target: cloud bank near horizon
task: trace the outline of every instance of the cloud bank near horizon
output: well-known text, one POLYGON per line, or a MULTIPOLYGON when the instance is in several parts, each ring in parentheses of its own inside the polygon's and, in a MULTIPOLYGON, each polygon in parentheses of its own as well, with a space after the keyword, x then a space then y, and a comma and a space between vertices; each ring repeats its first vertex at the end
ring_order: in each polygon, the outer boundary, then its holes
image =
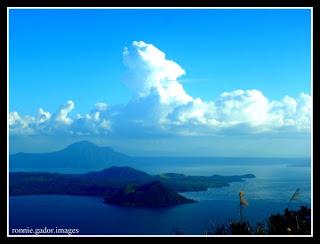
POLYGON ((179 79, 187 73, 180 65, 166 58, 166 54, 153 45, 140 41, 134 41, 129 47, 125 47, 123 51, 123 61, 128 70, 124 81, 128 88, 132 90, 133 96, 127 104, 121 105, 112 105, 102 102, 97 102, 89 113, 82 115, 77 113, 74 117, 70 115, 75 109, 75 103, 71 100, 60 106, 53 114, 40 107, 36 115, 21 115, 18 111, 9 112, 9 123, 10 135, 101 135, 151 135, 212 136, 218 134, 243 134, 247 135, 269 133, 310 133, 311 123, 311 109, 312 103, 311 96, 302 92, 295 98, 286 96, 279 101, 271 101, 260 91, 255 89, 227 91, 223 93, 213 101, 206 101, 187 93, 179 79))

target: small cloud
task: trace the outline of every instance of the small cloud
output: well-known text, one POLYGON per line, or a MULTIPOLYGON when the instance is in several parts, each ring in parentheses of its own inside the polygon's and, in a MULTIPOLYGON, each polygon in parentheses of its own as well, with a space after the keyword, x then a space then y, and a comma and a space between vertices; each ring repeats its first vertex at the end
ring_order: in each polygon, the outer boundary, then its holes
POLYGON ((68 117, 68 114, 73 110, 75 106, 74 107, 74 102, 70 100, 66 104, 62 105, 54 116, 54 120, 58 122, 59 123, 66 125, 70 125, 73 121, 72 119, 68 117))
POLYGON ((50 112, 47 112, 45 111, 41 108, 39 108, 38 111, 38 116, 37 120, 41 123, 42 123, 50 119, 51 117, 51 116, 50 112))
POLYGON ((102 102, 99 102, 95 104, 95 109, 99 111, 103 111, 107 110, 108 106, 107 104, 102 102))

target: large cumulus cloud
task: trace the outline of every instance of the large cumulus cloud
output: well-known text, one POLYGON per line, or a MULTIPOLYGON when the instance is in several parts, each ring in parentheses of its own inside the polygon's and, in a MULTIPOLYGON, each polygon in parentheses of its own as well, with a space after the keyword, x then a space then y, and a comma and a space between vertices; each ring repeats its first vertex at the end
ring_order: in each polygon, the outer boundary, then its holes
POLYGON ((9 113, 10 134, 33 134, 42 133, 47 134, 64 133, 76 135, 107 134, 126 134, 135 133, 140 135, 151 134, 208 135, 213 135, 226 132, 251 134, 255 133, 291 132, 310 133, 311 121, 311 108, 312 102, 310 94, 301 93, 295 98, 288 96, 279 101, 271 101, 260 91, 255 89, 245 90, 226 91, 213 101, 205 101, 198 97, 194 97, 185 91, 183 85, 179 82, 179 78, 187 73, 180 65, 166 58, 166 54, 154 46, 141 41, 135 41, 128 47, 124 47, 123 58, 127 71, 125 82, 129 89, 133 91, 133 98, 126 104, 109 106, 105 103, 96 103, 93 109, 85 115, 78 114, 73 117, 69 116, 75 107, 74 101, 69 101, 52 114, 40 108, 37 115, 33 116, 28 115, 22 116, 16 111, 9 113))

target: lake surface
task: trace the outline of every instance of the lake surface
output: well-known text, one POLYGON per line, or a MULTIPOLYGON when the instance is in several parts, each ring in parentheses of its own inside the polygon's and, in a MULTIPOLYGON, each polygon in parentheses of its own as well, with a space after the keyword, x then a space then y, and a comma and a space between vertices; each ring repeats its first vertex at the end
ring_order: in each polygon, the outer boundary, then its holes
POLYGON ((300 188, 300 198, 292 202, 290 208, 294 209, 302 205, 310 206, 310 190, 311 186, 310 182, 311 168, 307 166, 289 165, 285 162, 278 163, 254 165, 253 164, 241 165, 206 164, 200 165, 192 164, 183 166, 173 164, 161 171, 161 166, 148 169, 143 167, 137 168, 150 173, 169 172, 182 173, 193 175, 210 175, 214 174, 229 175, 253 173, 257 178, 231 183, 228 187, 213 188, 203 192, 188 192, 181 195, 197 200, 197 203, 181 205, 169 208, 154 209, 119 207, 105 204, 101 198, 76 196, 49 195, 35 196, 18 196, 10 197, 9 214, 9 222, 10 228, 74 228, 79 229, 79 234, 99 234, 103 235, 114 234, 173 234, 173 227, 186 234, 203 234, 206 230, 210 231, 219 224, 225 223, 229 220, 239 219, 239 212, 238 195, 239 191, 244 191, 249 204, 244 211, 245 218, 254 224, 259 221, 265 221, 271 213, 282 213, 287 206, 290 198, 297 188, 300 188))

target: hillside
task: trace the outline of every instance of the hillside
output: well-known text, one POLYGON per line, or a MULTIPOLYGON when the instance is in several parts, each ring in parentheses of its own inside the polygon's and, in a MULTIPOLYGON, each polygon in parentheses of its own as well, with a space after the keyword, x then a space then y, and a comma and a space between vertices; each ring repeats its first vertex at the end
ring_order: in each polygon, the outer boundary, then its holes
POLYGON ((256 177, 252 174, 241 175, 227 176, 216 175, 208 176, 187 176, 183 174, 167 173, 154 176, 156 179, 169 185, 175 190, 179 192, 198 191, 205 191, 209 188, 218 187, 228 186, 232 182, 237 182, 242 181, 247 178, 254 178, 256 177))
POLYGON ((189 203, 193 203, 197 201, 192 200, 188 199, 177 193, 171 188, 166 186, 158 180, 153 182, 136 187, 129 186, 114 194, 105 198, 105 202, 111 204, 123 206, 138 207, 150 207, 154 208, 159 207, 167 207, 182 204, 189 203))
POLYGON ((183 174, 178 174, 172 173, 157 175, 150 175, 142 171, 129 167, 113 167, 115 166, 99 171, 91 172, 84 174, 64 174, 40 172, 13 172, 9 174, 9 183, 10 195, 50 194, 92 195, 101 196, 125 187, 130 185, 135 187, 152 182, 158 181, 168 186, 177 192, 198 191, 204 191, 210 188, 215 187, 228 186, 230 182, 242 181, 246 178, 254 178, 254 175, 226 176, 215 175, 209 176, 187 176, 183 174))
POLYGON ((132 159, 128 156, 118 152, 116 152, 110 147, 100 147, 94 144, 87 141, 82 141, 70 145, 64 149, 59 151, 48 153, 20 153, 14 154, 9 156, 10 164, 10 170, 21 169, 28 169, 28 168, 40 170, 45 170, 49 168, 75 168, 73 169, 82 168, 86 169, 99 168, 105 168, 109 166, 116 165, 125 165, 129 163, 132 159))
POLYGON ((101 171, 90 172, 82 175, 79 175, 78 178, 88 183, 91 183, 96 185, 122 187, 128 184, 141 184, 152 181, 154 177, 142 171, 129 167, 120 167, 112 166, 112 167, 105 169, 101 171))

